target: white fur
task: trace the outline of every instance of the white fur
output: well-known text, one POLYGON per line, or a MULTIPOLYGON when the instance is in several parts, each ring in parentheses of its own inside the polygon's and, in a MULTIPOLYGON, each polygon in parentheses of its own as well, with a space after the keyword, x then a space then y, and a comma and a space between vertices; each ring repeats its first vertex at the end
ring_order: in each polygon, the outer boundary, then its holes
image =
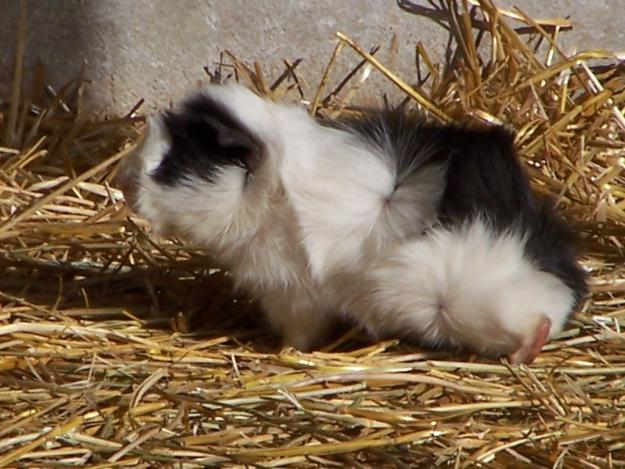
MULTIPOLYGON (((347 266, 355 266, 360 262, 364 251, 372 249, 376 251, 387 242, 418 232, 435 218, 434 207, 425 207, 410 198, 397 194, 389 211, 389 199, 394 196, 395 182, 394 164, 382 155, 374 154, 368 146, 344 132, 320 126, 301 108, 280 105, 260 98, 245 88, 234 85, 211 88, 210 94, 227 106, 246 127, 253 130, 267 146, 272 166, 276 168, 280 179, 280 185, 296 215, 311 271, 317 280, 323 281, 327 276, 347 266), (415 220, 423 220, 415 226, 415 220)), ((432 174, 437 167, 423 173, 423 191, 436 192, 438 188, 428 181, 436 181, 432 174)))
POLYGON ((514 232, 496 234, 485 221, 478 220, 453 230, 434 229, 425 237, 400 244, 381 257, 366 274, 365 288, 358 292, 349 308, 360 310, 360 323, 376 334, 396 334, 415 337, 430 343, 467 347, 481 353, 501 354, 513 352, 523 344, 530 342, 542 317, 546 316, 552 323, 551 335, 560 332, 574 301, 571 290, 554 276, 539 270, 523 254, 523 234, 514 232))
POLYGON ((159 185, 150 176, 170 144, 159 120, 151 121, 150 134, 131 166, 142 166, 136 208, 163 234, 176 234, 203 246, 230 269, 236 283, 247 289, 261 301, 270 322, 284 335, 286 343, 306 350, 314 346, 328 325, 328 314, 344 313, 375 333, 413 334, 430 341, 467 345, 479 351, 508 348, 520 335, 529 334, 538 314, 547 314, 558 331, 573 300, 568 289, 552 276, 538 271, 522 255, 523 240, 517 235, 496 236, 481 221, 457 231, 432 230, 426 237, 415 238, 435 222, 436 208, 433 202, 442 189, 438 176, 444 168, 432 167, 417 175, 409 188, 396 187, 393 161, 345 132, 320 126, 302 109, 284 106, 262 99, 240 85, 212 86, 205 92, 228 108, 265 145, 262 161, 246 185, 244 169, 224 166, 213 184, 198 180, 172 188, 159 185))

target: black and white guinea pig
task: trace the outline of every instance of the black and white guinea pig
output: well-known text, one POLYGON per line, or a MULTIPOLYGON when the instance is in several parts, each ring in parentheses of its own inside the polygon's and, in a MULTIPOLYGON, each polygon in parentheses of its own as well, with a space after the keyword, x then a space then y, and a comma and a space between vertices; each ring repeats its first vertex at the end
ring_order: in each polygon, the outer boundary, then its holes
POLYGON ((148 219, 160 235, 175 235, 204 247, 229 270, 236 283, 260 301, 270 324, 283 335, 284 344, 307 351, 321 344, 335 315, 346 316, 376 336, 406 337, 431 347, 468 349, 487 356, 508 356, 513 362, 532 362, 548 338, 559 333, 586 293, 585 274, 577 263, 573 235, 550 206, 533 195, 513 147, 512 135, 499 127, 480 130, 431 123, 400 108, 368 112, 359 117, 332 121, 315 120, 302 108, 282 105, 262 98, 238 84, 214 85, 184 101, 177 110, 150 118, 147 138, 139 149, 120 167, 119 182, 133 210, 148 219))

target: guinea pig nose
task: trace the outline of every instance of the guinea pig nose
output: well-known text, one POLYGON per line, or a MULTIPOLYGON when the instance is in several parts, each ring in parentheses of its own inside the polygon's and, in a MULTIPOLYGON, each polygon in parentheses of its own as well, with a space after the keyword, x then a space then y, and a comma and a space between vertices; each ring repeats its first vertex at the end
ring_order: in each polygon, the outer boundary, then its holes
POLYGON ((138 171, 136 167, 136 163, 131 159, 122 161, 117 174, 114 180, 115 185, 121 190, 128 205, 134 210, 136 206, 139 182, 138 179, 138 171))
POLYGON ((548 340, 551 328, 551 320, 546 316, 542 315, 532 335, 525 338, 521 347, 513 353, 509 357, 511 363, 516 364, 520 363, 529 364, 533 363, 539 354, 542 348, 548 340))

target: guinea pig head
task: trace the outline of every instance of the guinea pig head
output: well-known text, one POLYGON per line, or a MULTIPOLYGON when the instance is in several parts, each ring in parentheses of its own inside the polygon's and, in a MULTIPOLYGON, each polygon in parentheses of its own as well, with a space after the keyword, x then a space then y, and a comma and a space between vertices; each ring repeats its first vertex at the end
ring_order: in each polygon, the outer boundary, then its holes
POLYGON ((275 163, 263 137, 257 134, 253 120, 265 122, 271 120, 270 109, 263 108, 263 101, 252 93, 239 87, 214 86, 184 102, 180 109, 154 116, 149 119, 146 137, 135 153, 122 163, 117 180, 131 208, 150 222, 156 232, 163 236, 179 236, 186 240, 204 245, 212 245, 244 239, 256 226, 266 201, 276 189, 275 172, 270 169, 275 163))

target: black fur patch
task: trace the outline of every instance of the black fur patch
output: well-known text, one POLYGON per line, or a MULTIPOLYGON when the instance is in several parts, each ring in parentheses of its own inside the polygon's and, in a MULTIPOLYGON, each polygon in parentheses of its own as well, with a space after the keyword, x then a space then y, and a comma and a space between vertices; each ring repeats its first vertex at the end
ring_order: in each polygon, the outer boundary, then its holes
POLYGON ((450 150, 443 144, 446 140, 444 134, 450 129, 430 123, 419 113, 406 113, 401 107, 395 109, 389 108, 366 112, 361 116, 357 117, 343 118, 331 121, 319 121, 324 125, 353 133, 383 154, 391 157, 395 163, 397 176, 396 185, 398 186, 415 174, 430 164, 445 164, 450 150))
POLYGON ((361 117, 344 119, 324 124, 351 132, 383 152, 386 156, 394 159, 397 170, 397 186, 428 165, 437 164, 447 167, 444 181, 445 189, 437 204, 440 224, 451 226, 470 221, 479 216, 485 218, 499 233, 514 228, 527 234, 526 254, 541 270, 555 275, 571 288, 578 303, 588 291, 584 272, 576 261, 576 241, 572 231, 559 217, 550 203, 539 199, 533 194, 524 170, 515 152, 512 134, 502 127, 474 128, 452 125, 442 125, 426 121, 420 114, 409 114, 401 108, 367 112, 361 117))
POLYGON ((256 166, 261 156, 261 146, 251 132, 235 119, 224 106, 205 95, 198 95, 185 103, 180 113, 167 112, 163 117, 164 125, 171 138, 171 146, 152 175, 157 182, 171 186, 185 182, 195 176, 208 181, 212 180, 218 168, 227 165, 238 166, 250 173, 256 166))
POLYGON ((557 214, 551 202, 547 200, 536 200, 534 208, 529 210, 520 217, 521 225, 528 230, 528 240, 526 246, 526 251, 529 257, 544 271, 554 274, 560 279, 573 291, 576 302, 575 309, 579 308, 579 304, 588 293, 587 281, 585 272, 576 261, 578 255, 576 246, 578 241, 571 229, 557 214))
POLYGON ((565 283, 573 292, 577 303, 587 294, 586 275, 576 261, 576 240, 572 231, 557 214, 552 203, 533 194, 525 172, 515 152, 512 134, 500 126, 482 129, 453 128, 452 146, 447 173, 446 189, 443 195, 440 212, 443 223, 452 224, 469 220, 479 216, 485 217, 497 231, 502 232, 513 228, 528 236, 524 252, 541 270, 553 274, 565 283))

